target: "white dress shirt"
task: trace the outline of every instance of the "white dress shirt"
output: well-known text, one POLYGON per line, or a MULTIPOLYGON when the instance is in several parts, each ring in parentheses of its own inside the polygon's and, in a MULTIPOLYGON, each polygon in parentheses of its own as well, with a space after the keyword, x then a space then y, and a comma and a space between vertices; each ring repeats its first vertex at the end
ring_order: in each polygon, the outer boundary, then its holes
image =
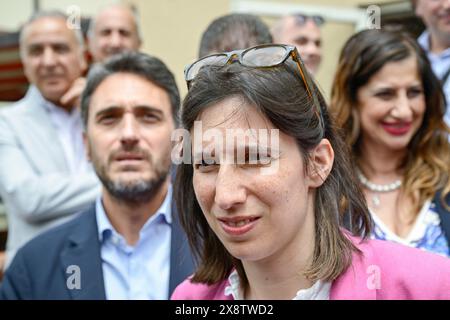
POLYGON ((48 101, 45 101, 44 106, 48 112, 58 136, 60 142, 63 149, 67 164, 71 173, 85 172, 89 165, 86 156, 82 137, 83 127, 80 109, 75 107, 71 112, 68 112, 64 109, 48 101))
POLYGON ((171 229, 172 219, 171 210, 172 188, 170 187, 163 203, 153 216, 145 223, 141 230, 138 242, 133 247, 127 244, 125 238, 114 229, 107 216, 100 197, 96 203, 96 214, 101 250, 102 266, 106 296, 108 300, 167 300, 169 295, 170 260, 171 240, 171 229))

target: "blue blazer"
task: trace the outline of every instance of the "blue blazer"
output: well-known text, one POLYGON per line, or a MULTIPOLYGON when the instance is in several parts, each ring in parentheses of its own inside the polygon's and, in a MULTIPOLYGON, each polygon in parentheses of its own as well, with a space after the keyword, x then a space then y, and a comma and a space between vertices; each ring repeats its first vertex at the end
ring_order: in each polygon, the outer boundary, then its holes
MULTIPOLYGON (((95 205, 90 208, 72 221, 45 232, 29 242, 19 250, 13 261, 5 273, 0 289, 0 299, 62 299, 105 300, 106 296, 105 292, 101 259, 100 246, 95 210, 95 205), (73 273, 67 273, 68 267, 73 265, 78 266, 80 271, 80 289, 69 289, 73 279, 73 273)), ((171 240, 169 297, 177 285, 194 272, 192 257, 186 236, 179 223, 177 210, 173 204, 172 209, 173 216, 171 240)))

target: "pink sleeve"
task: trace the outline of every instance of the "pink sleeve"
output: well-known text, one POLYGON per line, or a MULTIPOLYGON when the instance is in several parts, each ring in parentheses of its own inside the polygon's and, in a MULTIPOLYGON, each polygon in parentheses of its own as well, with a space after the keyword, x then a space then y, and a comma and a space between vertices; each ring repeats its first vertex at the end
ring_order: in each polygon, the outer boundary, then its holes
POLYGON ((230 296, 224 296, 225 288, 228 284, 228 281, 226 280, 213 285, 209 285, 200 283, 192 283, 189 278, 176 287, 170 299, 173 300, 229 300, 233 298, 230 296))
POLYGON ((358 238, 350 237, 351 241, 362 251, 361 255, 354 253, 351 267, 338 277, 333 283, 330 294, 330 299, 390 299, 450 299, 450 259, 431 253, 387 241, 375 240, 370 240, 362 242, 358 238))
POLYGON ((192 293, 196 291, 195 289, 195 285, 191 283, 190 279, 187 279, 184 281, 176 287, 171 297, 170 296, 170 300, 189 300, 193 299, 192 297, 192 293))

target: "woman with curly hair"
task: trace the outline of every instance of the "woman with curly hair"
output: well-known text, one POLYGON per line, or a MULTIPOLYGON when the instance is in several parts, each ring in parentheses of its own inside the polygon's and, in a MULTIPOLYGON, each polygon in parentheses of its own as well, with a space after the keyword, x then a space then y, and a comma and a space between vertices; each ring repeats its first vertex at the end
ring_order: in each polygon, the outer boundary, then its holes
POLYGON ((448 142, 449 129, 444 123, 445 102, 440 83, 434 75, 426 55, 416 42, 407 34, 398 30, 365 30, 354 35, 347 41, 341 53, 332 91, 331 110, 335 116, 338 125, 342 127, 346 141, 351 148, 356 172, 363 189, 374 223, 373 238, 388 240, 449 256, 450 218, 449 208, 450 200, 450 146, 448 142))

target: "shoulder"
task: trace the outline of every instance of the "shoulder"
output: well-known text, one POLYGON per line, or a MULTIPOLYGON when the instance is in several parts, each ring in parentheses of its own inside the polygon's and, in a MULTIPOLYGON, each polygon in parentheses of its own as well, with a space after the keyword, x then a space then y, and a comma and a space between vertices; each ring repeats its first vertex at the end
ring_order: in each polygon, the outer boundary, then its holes
POLYGON ((18 250, 9 266, 6 270, 4 279, 11 283, 20 283, 23 288, 23 283, 32 282, 35 288, 43 289, 56 281, 62 281, 60 277, 60 266, 63 258, 66 254, 77 250, 77 254, 81 254, 80 250, 85 250, 89 244, 90 248, 96 244, 88 243, 82 248, 77 248, 72 239, 79 237, 84 231, 86 234, 80 236, 88 239, 92 238, 92 227, 88 225, 88 221, 95 221, 91 218, 88 218, 89 212, 84 212, 70 221, 42 233, 31 240, 18 250))
POLYGON ((440 191, 437 191, 432 200, 432 204, 434 205, 437 212, 439 213, 443 213, 450 214, 450 210, 444 206, 449 206, 450 208, 450 192, 444 195, 443 197, 443 190, 438 190, 440 191))
POLYGON ((414 263, 417 272, 443 271, 450 272, 450 260, 437 254, 388 241, 378 240, 366 240, 357 244, 358 247, 370 260, 380 262, 386 268, 398 269, 401 267, 405 267, 409 268, 412 265, 409 263, 414 263))
POLYGON ((24 97, 23 99, 10 105, 0 108, 0 136, 14 136, 17 131, 24 129, 28 130, 30 129, 27 124, 27 121, 38 121, 33 115, 32 105, 31 107, 24 97))
POLYGON ((89 225, 95 224, 95 220, 90 215, 88 210, 79 216, 68 222, 47 231, 29 241, 15 255, 10 265, 6 270, 0 290, 0 298, 9 299, 65 299, 69 297, 66 284, 67 278, 67 265, 78 265, 92 277, 98 277, 98 273, 94 266, 98 260, 90 252, 94 250, 96 244, 89 240, 96 236, 92 231, 94 227, 89 225))
POLYGON ((232 300, 231 296, 225 296, 225 288, 229 285, 228 280, 224 280, 218 283, 211 285, 200 283, 193 283, 190 277, 178 285, 171 297, 172 300, 232 300))
POLYGON ((13 119, 15 115, 20 114, 27 111, 30 107, 29 104, 30 100, 26 98, 22 98, 22 99, 9 105, 5 106, 0 109, 0 117, 8 120, 13 119))
MULTIPOLYGON (((436 193, 432 201, 431 206, 429 210, 435 212, 439 219, 440 227, 446 239, 448 244, 450 244, 450 192, 446 194, 443 194, 443 190, 436 191, 436 193)), ((448 250, 447 246, 444 244, 443 251, 448 250)))
POLYGON ((385 292, 386 296, 397 295, 403 296, 408 299, 450 299, 450 282, 442 279, 450 279, 450 259, 436 254, 386 241, 376 240, 372 240, 367 244, 372 248, 374 265, 380 266, 381 283, 385 285, 387 290, 392 290, 385 292))
POLYGON ((38 89, 35 86, 31 85, 28 89, 24 97, 16 102, 4 107, 0 108, 0 120, 9 122, 18 126, 20 125, 24 126, 23 122, 24 118, 32 119, 34 121, 39 121, 39 119, 36 119, 36 115, 44 111, 43 109, 43 105, 46 101, 42 96, 38 89))
POLYGON ((67 222, 52 228, 40 234, 28 242, 17 252, 17 256, 22 256, 26 261, 35 263, 39 261, 47 265, 52 258, 56 258, 67 245, 70 238, 81 229, 90 230, 91 226, 87 225, 94 222, 91 215, 96 211, 88 210, 80 214, 76 217, 67 222), (45 257, 50 260, 45 261, 45 257))
POLYGON ((337 287, 343 284, 348 285, 346 290, 350 290, 352 286, 357 286, 359 291, 362 295, 366 294, 377 299, 450 299, 450 283, 441 279, 450 279, 450 259, 418 249, 405 246, 387 241, 377 240, 368 240, 362 241, 357 238, 351 237, 352 241, 361 252, 360 254, 354 253, 351 267, 338 278, 336 282, 337 287))

